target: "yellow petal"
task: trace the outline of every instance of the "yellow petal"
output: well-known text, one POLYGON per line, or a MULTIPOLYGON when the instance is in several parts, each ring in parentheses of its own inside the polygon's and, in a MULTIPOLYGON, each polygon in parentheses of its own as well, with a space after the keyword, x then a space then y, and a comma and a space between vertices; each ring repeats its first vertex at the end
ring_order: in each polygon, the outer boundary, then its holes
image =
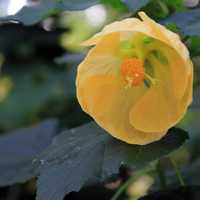
POLYGON ((105 38, 109 36, 109 34, 118 33, 120 38, 122 38, 126 36, 131 33, 139 32, 154 38, 164 43, 163 45, 164 45, 167 50, 170 48, 175 50, 176 52, 177 53, 173 52, 170 59, 174 64, 175 68, 173 78, 177 82, 175 87, 177 96, 182 97, 184 89, 186 86, 186 77, 188 74, 190 70, 190 64, 188 64, 189 57, 189 53, 187 49, 183 43, 181 41, 178 35, 170 31, 163 26, 157 23, 150 18, 143 12, 138 12, 139 16, 141 17, 143 21, 140 20, 136 18, 131 18, 116 22, 106 26, 102 31, 87 41, 86 40, 85 45, 91 45, 96 44, 102 40, 102 38, 105 38), (174 56, 173 57, 174 54, 178 54, 174 56), (181 74, 182 76, 179 75, 181 74))
POLYGON ((188 63, 189 62, 191 66, 190 69, 191 69, 189 75, 188 74, 188 79, 187 86, 185 90, 185 93, 181 100, 181 104, 188 106, 192 103, 193 93, 193 65, 191 61, 189 59, 188 63))
POLYGON ((186 111, 191 93, 191 89, 187 87, 192 87, 190 82, 190 86, 188 86, 189 77, 187 74, 187 78, 185 81, 186 87, 182 88, 183 92, 182 98, 177 98, 176 89, 182 86, 180 85, 176 88, 176 80, 173 80, 173 77, 171 71, 173 72, 173 68, 176 69, 174 65, 168 67, 168 69, 162 67, 167 67, 162 65, 154 58, 153 63, 156 67, 155 70, 156 74, 156 78, 160 79, 158 83, 150 88, 139 100, 132 108, 129 115, 130 123, 137 129, 146 132, 161 132, 168 129, 176 124, 184 115, 186 111))
POLYGON ((165 136, 166 131, 159 133, 150 133, 146 134, 133 128, 129 121, 129 109, 144 92, 147 88, 142 85, 142 89, 138 87, 135 88, 125 89, 125 82, 120 78, 119 65, 118 60, 116 57, 116 51, 119 39, 119 35, 115 34, 111 34, 108 36, 103 38, 99 44, 91 50, 85 60, 80 64, 78 68, 78 72, 76 81, 77 95, 79 102, 83 110, 94 118, 96 122, 111 134, 111 135, 128 143, 135 144, 146 144, 160 139, 164 134, 165 136))
POLYGON ((101 74, 107 74, 111 73, 114 74, 119 73, 120 58, 118 56, 119 35, 118 33, 114 33, 102 39, 100 43, 96 46, 92 48, 89 52, 87 56, 82 63, 78 66, 77 81, 81 82, 81 81, 86 79, 91 76, 101 74))
POLYGON ((107 75, 108 76, 103 75, 99 76, 94 76, 86 80, 80 85, 78 85, 77 90, 77 94, 81 105, 87 113, 91 115, 97 123, 112 135, 112 136, 131 144, 146 144, 158 140, 164 135, 166 134, 166 130, 160 133, 146 133, 137 130, 130 124, 129 119, 129 111, 131 107, 137 100, 146 90, 146 89, 143 85, 142 88, 136 87, 137 88, 124 89, 123 81, 113 76, 107 75))
POLYGON ((138 14, 142 19, 143 21, 140 20, 136 18, 130 18, 115 22, 108 25, 100 32, 98 33, 88 40, 82 43, 83 45, 88 46, 97 44, 105 35, 108 35, 115 32, 121 33, 121 35, 128 32, 139 32, 147 35, 163 42, 177 51, 184 60, 187 60, 189 57, 189 53, 187 49, 183 43, 181 41, 179 35, 167 29, 163 26, 157 23, 146 15, 144 12, 139 12, 138 14))
POLYGON ((177 101, 176 101, 171 97, 171 93, 164 91, 166 89, 163 87, 158 87, 160 88, 152 87, 133 107, 130 112, 130 119, 131 123, 136 129, 147 132, 154 132, 152 131, 158 132, 163 131, 170 128, 171 127, 178 121, 180 117, 180 113, 178 112, 178 108, 177 101))
MULTIPOLYGON (((177 52, 170 48, 165 45, 161 45, 160 44, 162 53, 165 55, 168 61, 169 68, 171 75, 171 80, 166 80, 166 83, 164 84, 169 84, 169 81, 171 81, 173 85, 172 91, 173 89, 174 94, 177 98, 177 100, 180 100, 183 96, 185 92, 185 90, 187 86, 188 77, 192 70, 191 62, 189 59, 186 61, 183 60, 177 52)), ((156 69, 157 67, 155 64, 154 68, 156 69)), ((163 67, 165 67, 164 65, 163 67)))
MULTIPOLYGON (((78 67, 77 75, 76 79, 76 83, 77 89, 84 81, 93 76, 100 75, 110 75, 119 74, 119 67, 120 63, 119 59, 117 55, 117 51, 119 42, 119 34, 117 33, 113 33, 106 37, 101 41, 99 45, 96 46, 90 50, 87 56, 84 60, 78 67)), ((82 95, 78 95, 78 99, 82 102, 82 95)), ((87 110, 85 108, 86 104, 82 104, 82 105, 83 110, 87 110)))
POLYGON ((167 29, 163 26, 157 23, 146 15, 144 12, 139 12, 138 14, 142 19, 144 23, 148 29, 152 37, 164 42, 165 43, 170 46, 174 48, 181 56, 184 60, 187 60, 189 57, 189 53, 186 47, 181 41, 179 35, 167 29))

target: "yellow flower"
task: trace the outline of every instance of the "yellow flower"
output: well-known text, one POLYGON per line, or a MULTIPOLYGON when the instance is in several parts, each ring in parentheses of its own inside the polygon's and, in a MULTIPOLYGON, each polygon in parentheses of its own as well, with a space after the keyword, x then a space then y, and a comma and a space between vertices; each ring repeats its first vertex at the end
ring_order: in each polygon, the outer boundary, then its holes
POLYGON ((138 144, 143 145, 158 140, 166 134, 169 128, 175 125, 184 115, 192 99, 193 66, 187 49, 180 39, 178 35, 168 30, 163 26, 158 24, 147 16, 144 12, 138 12, 142 20, 135 18, 131 18, 116 22, 106 26, 101 32, 95 35, 84 43, 84 45, 94 45, 83 62, 79 65, 77 75, 76 83, 78 100, 83 110, 91 116, 103 128, 113 136, 130 144, 138 144))

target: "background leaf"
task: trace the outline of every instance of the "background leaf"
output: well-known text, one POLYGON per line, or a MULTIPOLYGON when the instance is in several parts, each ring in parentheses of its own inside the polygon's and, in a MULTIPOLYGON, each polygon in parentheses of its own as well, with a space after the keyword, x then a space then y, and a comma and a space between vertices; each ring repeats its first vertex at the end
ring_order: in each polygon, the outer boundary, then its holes
POLYGON ((154 160, 169 153, 182 145, 188 137, 187 132, 175 128, 171 129, 167 135, 161 140, 145 146, 133 145, 128 144, 115 139, 108 134, 93 122, 78 128, 67 130, 55 138, 51 146, 37 158, 38 159, 40 174, 37 185, 38 187, 37 199, 40 200, 46 199, 47 200, 62 200, 67 192, 78 191, 83 186, 88 183, 99 181, 106 178, 111 175, 117 173, 120 166, 123 163, 135 168, 144 166, 149 162, 154 160))
POLYGON ((185 35, 195 36, 200 35, 200 10, 198 7, 197 9, 181 12, 175 14, 169 17, 163 21, 164 24, 168 24, 173 23, 171 24, 176 24, 185 35))
POLYGON ((123 2, 121 1, 123 0, 101 0, 101 4, 102 2, 103 4, 112 6, 112 7, 120 12, 127 12, 128 8, 126 4, 123 2))
MULTIPOLYGON (((64 74, 63 71, 66 72, 66 71, 53 68, 48 68, 47 65, 43 64, 40 65, 36 63, 31 66, 29 64, 29 69, 21 66, 12 66, 15 70, 13 69, 11 73, 5 77, 8 76, 12 82, 13 87, 11 93, 4 102, 0 102, 0 126, 5 129, 14 127, 18 125, 23 125, 28 122, 32 120, 30 114, 36 116, 36 114, 41 112, 42 108, 57 97, 63 98, 67 97, 70 102, 72 96, 71 94, 74 88, 75 87, 71 87, 72 83, 66 78, 70 78, 64 74), (67 83, 65 88, 63 88, 63 82, 67 83)), ((4 77, 4 76, 3 73, 1 77, 4 77)))
POLYGON ((57 133, 57 121, 53 119, 42 122, 34 127, 19 129, 6 135, 0 137, 0 186, 10 185, 16 183, 20 182, 24 182, 37 175, 37 171, 36 171, 32 162, 35 157, 41 152, 51 143, 52 139, 57 133))
POLYGON ((128 7, 131 11, 136 11, 140 9, 142 7, 146 5, 149 1, 150 0, 138 0, 140 1, 136 0, 122 0, 122 2, 124 2, 128 7))
POLYGON ((131 166, 135 169, 143 167, 153 160, 159 159, 159 158, 168 154, 182 145, 188 137, 188 136, 187 132, 177 128, 173 128, 168 131, 168 134, 159 141, 146 145, 142 146, 136 145, 125 145, 124 143, 117 140, 109 140, 107 144, 104 156, 104 163, 103 167, 104 177, 105 177, 112 174, 112 173, 116 173, 121 163, 123 163, 126 165, 131 166))
POLYGON ((0 18, 0 21, 17 21, 22 23, 26 25, 31 25, 36 23, 48 16, 54 13, 60 12, 66 10, 80 10, 85 9, 89 7, 98 3, 100 1, 96 0, 75 0, 71 1, 61 0, 41 0, 41 1, 31 6, 26 6, 22 8, 19 12, 14 15, 12 15, 5 17, 0 18))

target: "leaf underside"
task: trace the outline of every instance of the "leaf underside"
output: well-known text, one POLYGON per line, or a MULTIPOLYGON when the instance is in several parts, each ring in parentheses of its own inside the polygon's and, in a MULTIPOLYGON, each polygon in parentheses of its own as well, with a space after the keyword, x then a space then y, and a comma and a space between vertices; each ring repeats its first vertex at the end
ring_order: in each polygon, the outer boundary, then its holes
POLYGON ((194 36, 200 35, 200 10, 199 8, 191 10, 182 12, 180 12, 175 14, 162 21, 163 24, 168 24, 172 23, 177 25, 177 26, 185 35, 194 36))
POLYGON ((143 167, 150 162, 168 154, 182 145, 188 137, 187 133, 181 129, 175 128, 170 129, 167 135, 159 141, 143 146, 127 144, 112 137, 108 134, 94 122, 89 123, 73 129, 68 129, 57 135, 57 121, 53 119, 43 122, 33 127, 18 130, 0 137, 0 186, 10 185, 15 183, 24 182, 38 175, 37 189, 37 200, 62 200, 66 194, 72 191, 77 191, 82 187, 88 184, 100 182, 117 173, 122 163, 136 170, 143 167))
POLYGON ((48 200, 62 200, 66 194, 72 191, 77 191, 87 183, 101 181, 114 174, 118 173, 118 170, 122 163, 136 169, 144 166, 150 162, 168 154, 182 145, 188 137, 187 133, 180 129, 174 128, 170 129, 167 135, 162 140, 144 146, 134 145, 130 145, 113 138, 93 122, 71 130, 67 130, 55 138, 52 144, 49 148, 38 157, 38 162, 40 162, 39 168, 40 174, 37 184, 38 189, 37 194, 37 200, 47 199, 48 200))

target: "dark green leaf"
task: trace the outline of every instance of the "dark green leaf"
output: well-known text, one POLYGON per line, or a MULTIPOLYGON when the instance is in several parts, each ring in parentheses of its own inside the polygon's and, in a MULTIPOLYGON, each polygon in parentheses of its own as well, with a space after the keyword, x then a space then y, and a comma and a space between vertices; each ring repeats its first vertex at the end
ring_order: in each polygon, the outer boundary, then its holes
POLYGON ((150 17, 156 20, 161 18, 165 18, 169 13, 169 9, 167 5, 161 0, 153 0, 153 1, 151 0, 143 9, 143 11, 147 13, 150 17))
POLYGON ((35 157, 40 153, 51 143, 52 139, 56 134, 57 124, 56 120, 52 119, 44 122, 34 127, 28 128, 19 129, 7 135, 0 137, 0 186, 10 185, 16 183, 20 182, 24 182, 37 175, 37 171, 36 171, 32 162, 35 157))
POLYGON ((12 15, 5 17, 0 18, 0 21, 15 21, 20 22, 26 25, 31 25, 36 23, 54 13, 55 13, 66 10, 80 10, 85 9, 89 7, 98 3, 100 1, 96 0, 75 0, 71 1, 65 0, 41 0, 40 3, 35 4, 37 5, 27 6, 23 7, 19 12, 14 15, 12 15))
POLYGON ((108 135, 104 134, 101 128, 97 127, 94 123, 92 123, 85 126, 79 128, 68 130, 64 132, 59 136, 55 138, 52 144, 38 159, 40 164, 42 159, 41 174, 38 181, 38 188, 37 199, 40 200, 44 199, 49 200, 54 200, 63 199, 66 193, 79 190, 88 180, 92 181, 101 176, 101 168, 103 160, 104 143, 107 139, 108 135))
POLYGON ((171 10, 176 11, 176 10, 179 11, 183 10, 185 8, 184 3, 184 1, 182 0, 172 0, 174 1, 170 0, 162 0, 171 10))
POLYGON ((119 11, 125 11, 123 12, 127 11, 127 6, 121 1, 123 0, 101 0, 101 4, 102 3, 106 5, 110 5, 115 9, 119 11))
MULTIPOLYGON (((192 57, 200 55, 200 37, 198 36, 192 36, 194 37, 190 37, 189 44, 188 45, 190 52, 190 53, 192 57)), ((200 64, 199 62, 198 65, 200 64)))
POLYGON ((197 9, 191 10, 183 12, 177 13, 169 17, 165 20, 163 22, 164 24, 175 23, 181 30, 185 35, 189 35, 194 36, 200 35, 200 10, 199 8, 197 9))
POLYGON ((103 168, 105 174, 109 175, 117 171, 120 164, 121 163, 123 163, 134 168, 139 168, 144 166, 151 161, 159 158, 168 154, 182 145, 188 137, 188 133, 180 129, 174 128, 173 128, 168 131, 168 134, 159 141, 146 145, 142 146, 136 145, 128 145, 121 142, 117 140, 109 140, 105 150, 103 168))
POLYGON ((147 164, 147 163, 167 154, 181 146, 188 137, 187 133, 181 129, 172 128, 166 136, 161 140, 145 146, 133 145, 128 144, 115 139, 104 131, 93 122, 86 125, 70 130, 64 132, 55 138, 52 144, 38 159, 38 163, 40 163, 40 175, 38 181, 38 188, 37 199, 40 200, 46 199, 47 200, 62 200, 66 193, 78 190, 87 183, 93 181, 103 180, 109 176, 117 173, 120 166, 123 163, 135 168, 142 167, 147 164))

